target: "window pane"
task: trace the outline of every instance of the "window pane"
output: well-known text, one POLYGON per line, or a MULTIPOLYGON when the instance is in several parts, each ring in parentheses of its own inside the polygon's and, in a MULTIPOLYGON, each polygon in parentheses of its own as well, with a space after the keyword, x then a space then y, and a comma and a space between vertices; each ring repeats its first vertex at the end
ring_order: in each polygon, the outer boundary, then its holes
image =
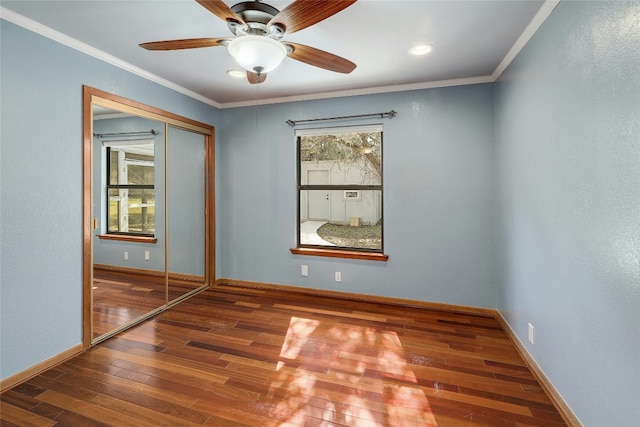
POLYGON ((382 168, 381 155, 382 132, 376 131, 374 132, 361 132, 304 136, 300 136, 301 185, 381 185, 382 168))
POLYGON ((301 221, 299 241, 301 245, 314 245, 330 247, 345 247, 359 249, 365 249, 382 250, 382 192, 378 190, 356 190, 335 189, 331 190, 300 190, 300 217, 301 221))
POLYGON ((109 185, 154 185, 154 146, 150 142, 149 144, 142 144, 110 147, 109 154, 110 163, 109 176, 109 185))
POLYGON ((155 234, 155 197, 153 189, 108 189, 109 201, 108 232, 122 232, 146 234, 155 234))

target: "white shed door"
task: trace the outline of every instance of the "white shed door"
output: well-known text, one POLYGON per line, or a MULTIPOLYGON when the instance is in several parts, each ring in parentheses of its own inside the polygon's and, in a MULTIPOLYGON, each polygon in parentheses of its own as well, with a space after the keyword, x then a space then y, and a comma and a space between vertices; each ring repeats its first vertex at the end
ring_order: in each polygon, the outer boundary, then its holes
MULTIPOLYGON (((314 190, 308 192, 308 219, 330 221, 330 190, 314 190)), ((324 185, 329 184, 329 170, 308 170, 308 185, 324 185)))

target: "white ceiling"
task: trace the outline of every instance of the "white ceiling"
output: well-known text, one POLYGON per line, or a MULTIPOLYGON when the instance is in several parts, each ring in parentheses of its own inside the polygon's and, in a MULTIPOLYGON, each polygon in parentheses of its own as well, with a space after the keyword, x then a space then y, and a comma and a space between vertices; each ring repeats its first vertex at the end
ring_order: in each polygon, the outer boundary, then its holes
MULTIPOLYGON (((314 67, 288 58, 260 85, 251 85, 244 79, 233 79, 226 74, 229 69, 239 69, 224 46, 176 51, 147 51, 137 45, 142 42, 203 37, 232 37, 226 23, 193 0, 50 1, 20 1, 2 0, 2 18, 31 29, 221 108, 243 105, 301 99, 310 99, 351 94, 377 93, 386 91, 493 81, 553 9, 557 1, 450 1, 423 0, 403 1, 360 0, 337 14, 315 25, 286 36, 286 40, 311 46, 347 58, 358 65, 351 74, 341 74, 314 67), (408 49, 419 41, 434 45, 434 52, 422 57, 409 56, 408 49)), ((292 1, 266 0, 280 11, 292 1)), ((231 6, 238 1, 225 0, 231 6)))

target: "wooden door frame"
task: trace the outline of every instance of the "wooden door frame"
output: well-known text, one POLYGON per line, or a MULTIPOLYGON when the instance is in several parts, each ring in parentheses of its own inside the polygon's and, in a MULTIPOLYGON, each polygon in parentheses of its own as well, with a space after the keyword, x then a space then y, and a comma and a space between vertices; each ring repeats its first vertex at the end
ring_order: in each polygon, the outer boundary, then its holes
POLYGON ((211 286, 215 280, 215 127, 210 125, 88 86, 84 85, 83 90, 83 260, 82 264, 83 272, 83 349, 88 349, 92 344, 92 288, 93 248, 92 239, 94 227, 92 214, 93 146, 93 120, 92 107, 94 103, 127 112, 131 112, 139 116, 160 121, 176 127, 201 133, 205 138, 206 149, 205 176, 205 284, 211 286))

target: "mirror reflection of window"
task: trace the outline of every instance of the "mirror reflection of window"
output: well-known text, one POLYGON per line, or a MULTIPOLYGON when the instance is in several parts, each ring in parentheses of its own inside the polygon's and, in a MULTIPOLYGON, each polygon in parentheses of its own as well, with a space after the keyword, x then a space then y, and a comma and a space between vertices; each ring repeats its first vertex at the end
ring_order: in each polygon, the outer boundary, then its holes
POLYGON ((134 141, 103 141, 107 151, 107 166, 106 171, 108 224, 107 233, 155 236, 155 184, 154 161, 154 140, 136 140, 134 141))

